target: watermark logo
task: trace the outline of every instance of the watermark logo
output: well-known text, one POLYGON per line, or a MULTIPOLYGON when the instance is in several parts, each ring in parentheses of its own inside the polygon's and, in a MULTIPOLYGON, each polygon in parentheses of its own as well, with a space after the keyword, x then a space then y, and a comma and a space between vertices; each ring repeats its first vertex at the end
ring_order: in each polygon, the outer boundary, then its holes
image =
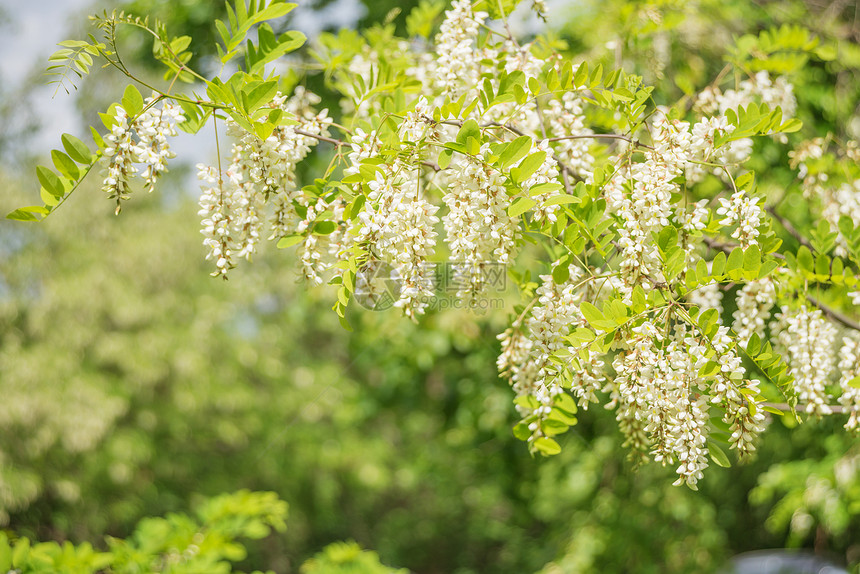
POLYGON ((392 266, 385 262, 373 259, 366 264, 356 273, 354 300, 363 308, 375 311, 385 311, 393 307, 395 302, 399 299, 400 289, 400 282, 398 273, 392 266))
MULTIPOLYGON (((433 278, 430 288, 431 293, 421 298, 427 309, 437 310, 454 309, 469 309, 476 312, 485 312, 491 309, 500 309, 504 307, 504 300, 499 296, 507 289, 507 274, 505 265, 494 262, 485 262, 474 265, 452 262, 434 263, 426 262, 422 275, 433 278), (470 291, 475 290, 482 294, 465 298, 461 295, 470 291)), ((384 311, 392 308, 400 298, 402 284, 401 279, 396 269, 388 263, 374 259, 365 264, 356 275, 354 299, 358 305, 366 309, 376 311, 384 311)))

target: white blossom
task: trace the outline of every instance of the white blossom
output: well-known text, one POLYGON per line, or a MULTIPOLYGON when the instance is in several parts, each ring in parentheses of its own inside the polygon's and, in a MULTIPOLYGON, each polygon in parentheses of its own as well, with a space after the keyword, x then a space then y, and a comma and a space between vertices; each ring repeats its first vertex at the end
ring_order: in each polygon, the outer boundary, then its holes
POLYGON ((825 388, 834 365, 834 356, 833 347, 836 335, 836 328, 826 320, 820 310, 810 311, 803 305, 798 311, 777 314, 778 323, 771 329, 778 332, 778 341, 785 350, 787 360, 794 378, 799 400, 804 406, 807 413, 819 415, 830 414, 829 399, 825 388))
POLYGON ((471 0, 454 0, 451 9, 445 12, 445 18, 435 39, 435 50, 438 55, 435 67, 436 88, 450 96, 452 100, 458 98, 465 90, 472 89, 479 84, 481 55, 475 46, 480 26, 487 17, 486 12, 473 12, 471 0))
POLYGON ((121 208, 121 201, 129 198, 131 191, 130 184, 133 177, 139 171, 133 164, 137 163, 145 165, 142 175, 146 186, 152 190, 158 177, 167 170, 167 160, 173 157, 167 138, 176 135, 175 125, 185 121, 180 109, 166 100, 160 108, 155 105, 156 95, 145 100, 146 109, 132 119, 122 106, 115 106, 110 132, 104 136, 105 145, 101 160, 104 167, 102 189, 112 199, 117 199, 117 214, 121 208))
POLYGON ((757 334, 760 338, 764 339, 764 329, 776 296, 774 285, 770 276, 747 283, 739 290, 736 301, 737 308, 733 315, 733 322, 732 327, 736 334, 740 345, 745 347, 752 334, 757 334))
POLYGON ((720 206, 716 213, 724 218, 718 222, 723 226, 737 226, 731 236, 737 240, 743 248, 756 244, 759 233, 758 227, 763 223, 763 211, 758 204, 761 198, 747 196, 746 190, 739 190, 732 195, 730 199, 719 198, 720 206))
POLYGON ((852 385, 852 381, 860 375, 860 339, 853 333, 848 336, 844 337, 842 347, 839 354, 838 370, 841 374, 839 381, 839 385, 842 393, 839 399, 840 404, 849 412, 849 418, 845 425, 846 430, 857 431, 860 426, 860 386, 852 385))
MULTIPOLYGON (((509 264, 516 249, 516 240, 519 234, 518 222, 509 216, 507 210, 510 202, 505 185, 505 177, 501 172, 470 156, 458 161, 443 200, 448 208, 448 213, 442 218, 447 236, 452 261, 461 286, 456 295, 464 299, 472 299, 483 291, 486 282, 484 266, 489 263, 509 264)), ((484 144, 479 157, 489 153, 489 146, 484 144)))

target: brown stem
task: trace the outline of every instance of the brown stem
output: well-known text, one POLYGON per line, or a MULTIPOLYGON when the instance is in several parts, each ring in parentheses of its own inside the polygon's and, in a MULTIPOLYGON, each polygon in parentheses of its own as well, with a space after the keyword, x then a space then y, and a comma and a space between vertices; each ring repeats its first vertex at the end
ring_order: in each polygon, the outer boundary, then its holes
MULTIPOLYGON (((338 147, 349 145, 347 142, 333 138, 316 134, 299 129, 295 129, 294 132, 300 135, 311 138, 334 145, 338 147)), ((441 171, 442 168, 437 164, 430 161, 422 160, 421 164, 430 168, 437 172, 441 171)))
MULTIPOLYGON (((791 412, 792 410, 788 404, 784 403, 763 402, 760 406, 769 407, 784 412, 791 412)), ((850 408, 839 405, 827 405, 833 414, 848 414, 852 411, 850 408)), ((798 404, 795 408, 796 412, 801 412, 806 405, 798 404)))
POLYGON ((549 139, 550 142, 567 140, 588 139, 616 139, 625 141, 635 146, 647 149, 653 151, 653 147, 642 143, 639 141, 624 135, 618 134, 584 134, 582 135, 571 135, 554 137, 549 139))
POLYGON ((860 325, 846 316, 828 307, 820 302, 811 295, 807 294, 806 297, 811 304, 821 310, 823 314, 832 320, 841 324, 849 329, 860 331, 860 325))
POLYGON ((776 212, 776 209, 773 205, 765 208, 783 227, 786 231, 796 239, 800 244, 805 246, 812 251, 814 250, 811 244, 793 225, 790 221, 776 212))

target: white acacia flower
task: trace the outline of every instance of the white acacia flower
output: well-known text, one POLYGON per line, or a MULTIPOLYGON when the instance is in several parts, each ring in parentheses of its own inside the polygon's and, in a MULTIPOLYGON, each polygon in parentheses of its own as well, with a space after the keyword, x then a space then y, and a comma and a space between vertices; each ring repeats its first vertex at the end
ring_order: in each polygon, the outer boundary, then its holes
POLYGON ((403 309, 404 314, 414 320, 417 315, 424 313, 433 295, 435 274, 433 266, 428 263, 435 251, 437 233, 435 227, 439 220, 436 214, 438 207, 427 201, 420 189, 420 179, 417 169, 395 161, 393 165, 388 165, 367 185, 370 189, 364 208, 353 227, 352 233, 356 243, 370 246, 371 252, 394 269, 399 287, 399 298, 393 305, 403 309))
POLYGON ((475 47, 479 29, 488 14, 484 12, 473 12, 471 0, 455 0, 450 10, 445 11, 445 18, 435 39, 435 47, 437 55, 435 70, 436 88, 450 96, 452 100, 456 99, 466 90, 471 89, 479 84, 481 52, 475 47))
MULTIPOLYGON (((448 208, 448 213, 442 217, 450 250, 450 257, 462 286, 457 293, 458 297, 470 300, 482 292, 486 282, 484 267, 487 263, 508 264, 515 252, 519 228, 517 220, 509 216, 507 211, 510 201, 505 185, 505 177, 501 172, 471 157, 458 159, 448 188, 443 200, 448 208)), ((489 144, 484 144, 479 157, 489 154, 489 144)))
POLYGON ((549 101, 548 106, 543 112, 546 123, 547 134, 552 137, 575 136, 585 136, 579 139, 565 139, 555 142, 553 146, 557 154, 572 171, 577 176, 589 183, 592 179, 595 159, 590 152, 592 141, 587 137, 593 134, 592 130, 586 126, 583 110, 583 103, 580 97, 574 92, 565 92, 560 99, 553 98, 549 101))
POLYGON ((730 226, 737 225, 731 236, 737 240, 744 249, 757 243, 757 238, 759 233, 758 228, 763 222, 763 211, 758 204, 761 198, 747 196, 745 190, 739 190, 732 195, 730 199, 719 198, 720 206, 716 213, 724 218, 718 222, 723 226, 730 226))
POLYGON ((769 276, 758 280, 747 283, 739 291, 737 297, 737 309, 733 314, 734 321, 732 327, 736 334, 740 345, 745 348, 748 341, 753 334, 757 334, 760 338, 764 338, 764 330, 766 322, 770 314, 770 310, 775 303, 776 294, 773 281, 769 276))
POLYGON ((854 332, 843 338, 843 343, 839 355, 838 369, 841 374, 839 384, 842 393, 839 399, 840 404, 844 406, 850 415, 845 425, 846 430, 857 431, 860 427, 860 388, 851 385, 852 380, 860 376, 860 341, 854 332))
POLYGON ((831 414, 826 387, 829 375, 835 365, 833 347, 836 335, 836 328, 826 320, 819 309, 810 311, 803 305, 798 311, 777 314, 778 323, 773 326, 772 331, 778 331, 778 341, 785 350, 786 360, 795 379, 795 385, 800 403, 806 405, 805 409, 807 413, 819 415, 831 414))
POLYGON ((158 177, 167 170, 167 160, 173 157, 167 138, 176 135, 175 125, 186 120, 180 109, 169 102, 165 101, 161 108, 155 106, 156 96, 154 95, 144 102, 148 107, 135 118, 130 118, 122 106, 116 106, 111 131, 104 136, 105 145, 101 161, 104 167, 102 188, 112 199, 117 199, 117 214, 120 209, 121 201, 129 198, 131 178, 139 171, 133 164, 141 164, 145 166, 142 175, 149 190, 152 191, 158 177))

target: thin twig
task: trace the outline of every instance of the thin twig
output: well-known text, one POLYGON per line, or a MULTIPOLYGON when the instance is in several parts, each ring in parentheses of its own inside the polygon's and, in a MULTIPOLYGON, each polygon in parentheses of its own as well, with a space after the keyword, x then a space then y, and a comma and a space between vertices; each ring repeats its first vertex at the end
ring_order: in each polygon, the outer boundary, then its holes
MULTIPOLYGON (((338 147, 351 145, 347 142, 329 137, 316 134, 300 129, 294 129, 295 133, 303 136, 312 138, 324 142, 329 143, 338 147)), ((439 165, 431 161, 423 160, 420 163, 425 166, 430 168, 437 172, 441 171, 442 169, 439 165)))
MULTIPOLYGON (((625 141, 635 146, 654 151, 653 147, 643 143, 628 136, 621 134, 584 134, 578 135, 560 136, 548 139, 549 142, 559 141, 569 139, 616 139, 625 141)), ((509 124, 504 124, 495 121, 478 125, 483 128, 491 128, 496 127, 506 129, 518 135, 528 135, 509 124)), ((458 120, 442 120, 436 123, 461 127, 464 121, 458 120)))
POLYGON ((338 147, 348 144, 344 141, 329 137, 311 133, 304 130, 298 129, 294 129, 295 133, 306 137, 310 137, 314 139, 332 144, 338 147))
MULTIPOLYGON (((763 402, 760 406, 769 407, 784 412, 791 412, 792 408, 788 404, 784 403, 763 402)), ((848 408, 841 405, 827 405, 830 410, 833 414, 846 414, 852 411, 848 408)), ((796 412, 805 411, 805 405, 800 405, 800 404, 795 407, 796 412)))
POLYGON ((811 304, 821 310, 824 315, 850 329, 860 331, 860 323, 857 323, 841 313, 830 308, 819 301, 811 295, 807 294, 806 297, 811 304))
POLYGON ((790 221, 776 212, 776 208, 773 206, 769 206, 765 208, 783 227, 786 231, 796 239, 801 245, 805 246, 812 251, 814 249, 810 242, 796 229, 790 221))
POLYGON ((584 134, 582 135, 574 135, 560 136, 548 139, 549 142, 568 140, 589 139, 616 139, 625 141, 635 146, 647 149, 653 151, 653 147, 627 136, 619 134, 584 134))

